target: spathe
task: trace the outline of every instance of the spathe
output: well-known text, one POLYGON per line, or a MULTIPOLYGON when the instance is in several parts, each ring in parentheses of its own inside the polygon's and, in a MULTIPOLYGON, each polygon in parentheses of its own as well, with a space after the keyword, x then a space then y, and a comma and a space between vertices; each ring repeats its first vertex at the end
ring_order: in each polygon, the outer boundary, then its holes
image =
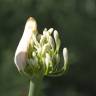
POLYGON ((30 41, 30 40, 32 36, 33 33, 34 35, 34 32, 37 32, 37 24, 34 18, 30 17, 27 21, 25 25, 25 28, 23 34, 19 43, 16 50, 15 54, 14 61, 19 71, 24 69, 25 65, 26 65, 27 55, 27 51, 30 41))

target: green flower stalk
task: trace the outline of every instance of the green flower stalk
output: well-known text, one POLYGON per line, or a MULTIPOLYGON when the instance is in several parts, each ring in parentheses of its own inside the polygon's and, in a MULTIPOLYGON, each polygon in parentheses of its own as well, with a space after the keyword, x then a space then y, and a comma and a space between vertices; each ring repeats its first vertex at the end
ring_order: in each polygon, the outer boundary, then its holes
POLYGON ((43 78, 43 76, 59 76, 63 74, 66 70, 67 65, 68 61, 68 55, 67 48, 63 48, 62 56, 61 58, 60 52, 60 48, 61 42, 58 31, 51 28, 48 31, 47 28, 44 29, 43 34, 39 34, 37 30, 37 24, 34 18, 30 17, 27 21, 25 27, 24 32, 20 41, 16 50, 15 57, 14 56, 14 61, 19 71, 22 72, 29 77, 35 79, 43 78), (64 60, 64 63, 60 62, 63 56, 64 60))

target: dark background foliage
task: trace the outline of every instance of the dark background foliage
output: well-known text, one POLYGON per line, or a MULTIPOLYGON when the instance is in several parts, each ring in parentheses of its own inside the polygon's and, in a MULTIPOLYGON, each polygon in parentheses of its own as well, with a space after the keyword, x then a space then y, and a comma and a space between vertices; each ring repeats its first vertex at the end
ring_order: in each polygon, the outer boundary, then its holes
POLYGON ((35 17, 38 23, 38 29, 41 33, 45 27, 49 28, 52 27, 60 32, 60 36, 62 40, 62 47, 67 47, 69 52, 69 63, 70 65, 68 70, 65 75, 62 76, 58 78, 52 78, 46 77, 44 78, 44 82, 45 82, 43 86, 45 88, 44 91, 46 96, 96 96, 96 65, 95 61, 96 45, 96 0, 0 0, 0 96, 27 96, 29 82, 24 76, 20 75, 15 66, 14 61, 14 55, 16 47, 22 35, 24 28, 25 23, 28 17, 31 16, 35 17))

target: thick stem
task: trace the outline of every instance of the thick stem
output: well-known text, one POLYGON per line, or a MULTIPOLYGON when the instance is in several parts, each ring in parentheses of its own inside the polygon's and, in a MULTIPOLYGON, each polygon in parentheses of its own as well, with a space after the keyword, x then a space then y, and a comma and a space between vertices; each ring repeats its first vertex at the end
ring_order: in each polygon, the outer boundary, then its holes
POLYGON ((28 96, 33 96, 34 92, 34 89, 35 85, 30 79, 30 83, 29 92, 28 96))
POLYGON ((28 96, 43 96, 42 87, 42 79, 37 79, 33 80, 30 80, 30 83, 29 92, 28 96))

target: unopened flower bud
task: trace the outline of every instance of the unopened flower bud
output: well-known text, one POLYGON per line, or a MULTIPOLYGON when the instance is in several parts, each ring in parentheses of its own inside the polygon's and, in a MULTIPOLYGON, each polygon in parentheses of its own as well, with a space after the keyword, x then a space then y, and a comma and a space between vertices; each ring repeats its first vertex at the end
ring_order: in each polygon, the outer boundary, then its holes
POLYGON ((56 45, 56 50, 58 53, 60 46, 60 42, 61 44, 60 40, 59 35, 56 29, 54 32, 54 37, 56 45))
POLYGON ((49 37, 49 42, 53 50, 54 50, 55 46, 55 44, 53 39, 50 35, 49 37))
POLYGON ((64 69, 65 71, 67 66, 68 60, 68 52, 66 47, 65 49, 64 47, 63 52, 64 64, 64 69))
POLYGON ((52 34, 53 30, 53 28, 50 28, 48 31, 50 35, 52 34))
POLYGON ((51 68, 52 70, 52 60, 51 56, 47 53, 46 52, 45 65, 46 63, 46 68, 45 73, 46 75, 52 71, 51 68))
POLYGON ((48 30, 45 28, 42 35, 37 32, 37 25, 35 20, 31 17, 32 18, 29 18, 25 26, 24 32, 20 41, 16 50, 15 57, 14 56, 14 61, 19 71, 21 71, 25 73, 27 73, 28 76, 36 76, 36 77, 42 74, 42 75, 51 76, 60 76, 58 75, 63 74, 66 69, 67 64, 68 60, 68 56, 67 49, 65 48, 63 49, 63 53, 64 61, 63 68, 61 63, 61 66, 59 65, 61 62, 60 59, 61 61, 61 56, 59 51, 60 47, 60 43, 61 43, 60 41, 59 34, 55 29, 54 33, 53 30, 53 28, 51 28, 48 30), (53 35, 52 37, 52 31, 53 33, 53 35))

